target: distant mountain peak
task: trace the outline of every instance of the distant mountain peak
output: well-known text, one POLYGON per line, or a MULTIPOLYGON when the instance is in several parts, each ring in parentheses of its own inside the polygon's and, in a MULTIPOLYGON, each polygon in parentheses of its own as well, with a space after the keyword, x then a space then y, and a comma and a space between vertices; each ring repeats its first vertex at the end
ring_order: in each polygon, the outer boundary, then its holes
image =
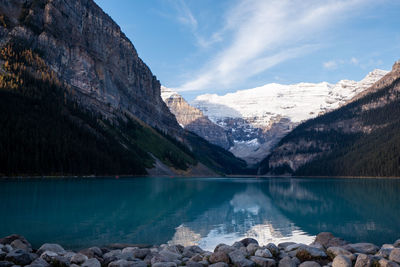
POLYGON ((288 85, 273 83, 250 89, 241 90, 223 95, 207 94, 197 96, 191 104, 200 110, 214 122, 226 130, 232 138, 232 145, 229 150, 239 157, 245 159, 250 163, 255 163, 263 158, 279 140, 301 122, 340 107, 371 86, 388 73, 388 71, 376 69, 369 73, 360 81, 342 80, 335 84, 331 84, 327 82, 313 83, 304 82, 288 85))

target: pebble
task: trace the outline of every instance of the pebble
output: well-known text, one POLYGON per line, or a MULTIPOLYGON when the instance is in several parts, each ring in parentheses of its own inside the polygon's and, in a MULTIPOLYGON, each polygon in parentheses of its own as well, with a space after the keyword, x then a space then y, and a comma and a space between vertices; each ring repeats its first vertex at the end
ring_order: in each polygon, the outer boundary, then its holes
POLYGON ((78 252, 68 251, 58 244, 45 243, 36 251, 24 237, 16 235, 5 237, 0 245, 0 267, 94 267, 176 267, 180 266, 193 267, 318 267, 400 267, 400 239, 392 244, 384 244, 380 248, 370 243, 361 243, 349 244, 329 233, 320 233, 316 238, 314 242, 309 245, 290 242, 286 242, 276 245, 272 243, 260 246, 256 239, 250 238, 245 238, 230 245, 220 244, 215 247, 214 252, 205 251, 198 246, 165 245, 150 247, 131 244, 121 244, 117 246, 108 246, 104 248, 94 247, 84 249, 78 252))

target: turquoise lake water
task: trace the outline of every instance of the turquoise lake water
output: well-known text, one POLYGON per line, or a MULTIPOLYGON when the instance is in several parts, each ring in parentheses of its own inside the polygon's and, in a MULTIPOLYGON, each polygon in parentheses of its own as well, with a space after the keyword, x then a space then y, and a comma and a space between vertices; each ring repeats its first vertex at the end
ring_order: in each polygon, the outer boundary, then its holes
POLYGON ((185 245, 197 244, 206 249, 212 250, 219 242, 230 244, 244 237, 254 237, 262 244, 273 242, 292 241, 310 243, 318 232, 328 231, 351 242, 392 243, 400 237, 400 179, 334 179, 274 178, 116 178, 72 178, 70 179, 34 179, 0 180, 0 237, 14 233, 23 234, 36 248, 45 242, 59 243, 66 248, 77 249, 96 245, 100 246, 118 242, 123 243, 141 243, 152 244, 177 243, 185 245))

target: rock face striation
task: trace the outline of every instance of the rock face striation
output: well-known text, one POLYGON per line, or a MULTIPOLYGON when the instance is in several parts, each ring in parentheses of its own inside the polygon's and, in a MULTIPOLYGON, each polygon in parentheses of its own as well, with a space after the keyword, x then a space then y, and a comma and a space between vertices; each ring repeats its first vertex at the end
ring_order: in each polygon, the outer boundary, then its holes
POLYGON ((225 173, 246 172, 246 163, 227 151, 182 128, 161 98, 160 83, 139 56, 133 45, 113 20, 92 0, 0 0, 0 97, 2 117, 7 123, 1 121, 3 128, 0 134, 0 147, 7 147, 0 152, 0 176, 24 174, 47 175, 108 175, 112 174, 193 175, 210 175, 216 172, 225 173), (6 134, 18 131, 18 135, 6 134), (17 153, 27 155, 22 157, 17 153))
POLYGON ((202 137, 211 143, 215 144, 229 150, 230 144, 227 134, 223 128, 214 123, 198 109, 189 105, 183 97, 176 92, 168 88, 161 86, 161 96, 164 101, 170 110, 175 116, 178 122, 183 128, 193 132, 202 137))
POLYGON ((48 66, 66 83, 74 90, 76 99, 82 104, 99 112, 106 116, 114 116, 113 111, 122 111, 138 118, 148 124, 159 129, 175 134, 180 128, 175 119, 160 97, 160 83, 143 61, 139 57, 133 45, 121 30, 119 26, 91 0, 76 0, 72 1, 62 0, 0 0, 0 11, 7 23, 7 28, 1 28, 0 35, 1 43, 7 43, 12 39, 18 42, 26 42, 33 50, 42 51, 42 56, 48 66))
POLYGON ((347 80, 343 80, 334 85, 324 82, 316 84, 310 83, 302 83, 290 85, 275 84, 269 84, 252 89, 242 90, 221 96, 214 94, 199 95, 191 104, 199 109, 215 123, 223 128, 231 142, 230 151, 237 156, 244 159, 249 163, 256 163, 268 155, 281 139, 303 121, 310 119, 340 107, 370 87, 388 72, 381 70, 373 70, 364 79, 358 82, 347 80))

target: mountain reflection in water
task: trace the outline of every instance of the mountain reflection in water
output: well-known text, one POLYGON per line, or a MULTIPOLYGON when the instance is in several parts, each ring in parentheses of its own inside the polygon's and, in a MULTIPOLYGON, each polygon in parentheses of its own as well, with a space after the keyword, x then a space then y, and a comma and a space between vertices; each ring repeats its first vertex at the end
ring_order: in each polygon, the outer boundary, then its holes
POLYGON ((310 243, 318 232, 328 231, 351 242, 365 241, 380 244, 391 242, 400 237, 400 179, 364 179, 248 178, 148 178, 110 179, 42 179, 0 180, 0 208, 3 215, 0 224, 0 237, 14 233, 23 234, 36 248, 45 242, 61 244, 67 248, 81 248, 95 245, 99 246, 117 242, 126 243, 145 243, 150 244, 179 243, 184 245, 195 244, 210 250, 220 243, 230 244, 244 237, 254 237, 261 243, 289 241, 310 243))

